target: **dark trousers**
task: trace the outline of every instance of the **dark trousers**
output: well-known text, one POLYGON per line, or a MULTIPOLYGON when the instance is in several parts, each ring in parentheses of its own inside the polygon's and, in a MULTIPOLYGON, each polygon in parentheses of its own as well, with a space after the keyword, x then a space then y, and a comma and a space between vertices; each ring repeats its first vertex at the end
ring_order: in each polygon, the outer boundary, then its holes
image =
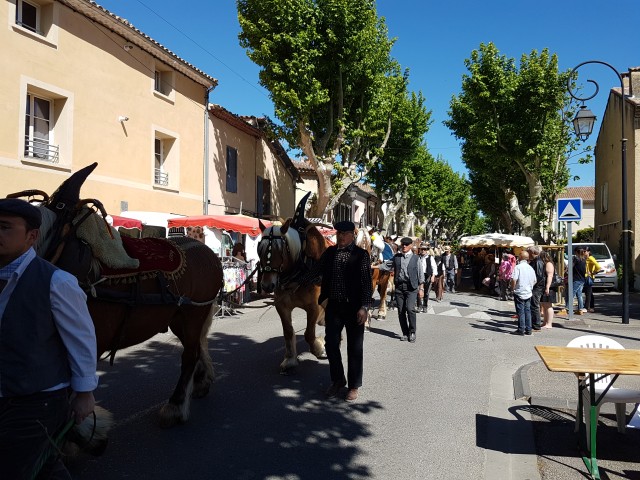
POLYGON ((541 287, 534 287, 532 292, 531 303, 530 309, 531 309, 532 328, 537 330, 541 328, 541 324, 540 301, 541 297, 545 290, 541 287))
POLYGON ((396 299, 398 307, 398 313, 400 326, 402 331, 402 335, 407 336, 411 333, 416 333, 416 315, 415 310, 417 298, 417 289, 412 289, 409 284, 403 282, 396 284, 396 299))
POLYGON ((330 368, 331 382, 341 382, 345 377, 345 373, 340 350, 341 335, 343 328, 346 330, 348 371, 346 376, 349 388, 358 388, 362 387, 363 369, 363 353, 364 325, 357 324, 357 311, 361 306, 348 303, 336 302, 329 300, 325 314, 325 347, 330 368))
MULTIPOLYGON (((7 479, 18 480, 31 478, 43 454, 49 451, 51 445, 48 437, 55 437, 69 419, 69 402, 66 388, 52 392, 43 392, 27 396, 0 398, 0 476, 7 479)), ((54 450, 49 459, 40 471, 38 479, 57 480, 71 480, 71 477, 54 450)))
POLYGON ((595 302, 593 292, 593 286, 589 285, 585 282, 583 289, 583 291, 585 294, 585 308, 590 309, 595 309, 595 302))
POLYGON ((516 312, 518 316, 518 330, 523 333, 527 333, 531 332, 532 328, 531 302, 531 298, 524 299, 515 294, 514 296, 514 300, 516 312))

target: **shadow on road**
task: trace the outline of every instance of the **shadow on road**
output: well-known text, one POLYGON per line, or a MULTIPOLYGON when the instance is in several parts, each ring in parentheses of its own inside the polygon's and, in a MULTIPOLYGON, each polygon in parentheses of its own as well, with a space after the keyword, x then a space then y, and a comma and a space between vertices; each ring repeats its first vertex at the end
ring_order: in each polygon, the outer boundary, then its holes
MULTIPOLYGON (((99 367, 105 371, 96 395, 101 405, 114 413, 116 425, 111 434, 110 443, 104 456, 97 458, 82 456, 69 465, 73 478, 94 480, 130 478, 177 479, 252 479, 365 478, 371 476, 368 465, 353 463, 354 456, 359 453, 358 439, 370 436, 369 428, 357 420, 353 410, 365 413, 382 407, 376 402, 347 403, 343 400, 326 401, 322 394, 328 386, 328 364, 307 353, 302 354, 297 372, 288 376, 279 375, 278 366, 283 354, 282 338, 277 337, 260 344, 244 336, 214 334, 208 343, 216 374, 212 390, 206 398, 193 400, 190 421, 167 431, 159 428, 157 421, 157 411, 170 395, 178 378, 181 346, 157 341, 148 342, 143 350, 129 351, 117 357, 113 368, 103 361, 99 367)), ((299 347, 304 353, 307 349, 301 340, 299 347)))

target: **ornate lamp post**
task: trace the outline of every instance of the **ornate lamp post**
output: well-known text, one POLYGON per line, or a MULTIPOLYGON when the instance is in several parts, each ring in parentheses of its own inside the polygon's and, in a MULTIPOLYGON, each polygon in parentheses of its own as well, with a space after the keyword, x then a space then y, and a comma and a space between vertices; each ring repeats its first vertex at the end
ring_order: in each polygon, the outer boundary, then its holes
MULTIPOLYGON (((622 99, 621 118, 621 158, 622 180, 622 264, 623 270, 622 274, 623 292, 622 324, 629 324, 629 293, 630 257, 629 253, 630 245, 627 205, 627 180, 625 123, 625 93, 623 79, 619 72, 611 65, 605 62, 597 60, 589 60, 581 63, 571 70, 567 83, 567 90, 572 98, 583 102, 595 97, 599 91, 599 85, 593 80, 589 79, 586 81, 594 84, 596 89, 592 96, 584 97, 577 97, 572 90, 571 83, 575 72, 582 66, 588 64, 599 64, 610 68, 616 75, 620 82, 622 99)), ((573 121, 576 135, 582 140, 586 140, 591 133, 596 119, 595 115, 583 105, 573 121)))

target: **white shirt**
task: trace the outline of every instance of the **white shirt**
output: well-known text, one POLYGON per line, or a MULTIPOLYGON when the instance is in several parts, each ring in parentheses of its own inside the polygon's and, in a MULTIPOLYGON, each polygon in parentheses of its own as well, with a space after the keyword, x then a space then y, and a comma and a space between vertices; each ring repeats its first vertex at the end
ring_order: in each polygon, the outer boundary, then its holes
MULTIPOLYGON (((98 378, 96 374, 97 362, 97 350, 94 326, 86 305, 86 296, 79 286, 76 277, 58 268, 52 275, 50 286, 50 299, 54 322, 57 328, 63 343, 68 353, 68 359, 71 371, 71 378, 70 387, 77 392, 87 392, 95 390, 98 384, 98 378)), ((32 248, 11 263, 0 269, 0 279, 7 280, 7 284, 0 294, 0 324, 7 305, 19 279, 36 255, 32 248)), ((46 390, 52 391, 67 387, 70 383, 63 383, 46 390)))
POLYGON ((515 283, 514 294, 515 295, 522 299, 527 299, 532 297, 532 291, 533 287, 537 282, 536 273, 526 260, 521 260, 515 268, 513 274, 512 279, 515 283))

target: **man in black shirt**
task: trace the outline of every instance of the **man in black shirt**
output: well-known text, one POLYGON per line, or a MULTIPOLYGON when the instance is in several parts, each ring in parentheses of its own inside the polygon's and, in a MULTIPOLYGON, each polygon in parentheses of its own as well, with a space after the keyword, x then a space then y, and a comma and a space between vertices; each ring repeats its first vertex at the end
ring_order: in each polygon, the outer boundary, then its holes
POLYGON ((355 245, 355 225, 349 221, 342 221, 333 225, 337 232, 337 245, 327 248, 307 278, 322 275, 321 291, 318 302, 321 304, 328 299, 325 309, 325 346, 329 363, 332 384, 326 393, 327 398, 336 397, 348 382, 347 401, 355 401, 358 397, 358 389, 362 386, 363 368, 363 351, 364 329, 372 299, 372 283, 370 258, 367 251, 355 245), (340 348, 341 334, 344 327, 346 329, 348 370, 346 379, 340 348))

